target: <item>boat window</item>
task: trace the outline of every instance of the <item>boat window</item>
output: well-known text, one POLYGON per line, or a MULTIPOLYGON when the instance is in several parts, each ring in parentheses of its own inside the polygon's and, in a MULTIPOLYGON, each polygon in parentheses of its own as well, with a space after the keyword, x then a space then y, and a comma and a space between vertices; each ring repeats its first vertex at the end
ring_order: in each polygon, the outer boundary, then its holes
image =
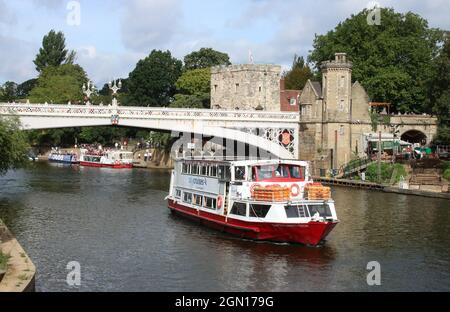
POLYGON ((234 202, 231 210, 230 213, 231 214, 243 216, 245 216, 247 215, 246 210, 247 210, 247 206, 246 203, 236 202, 234 202))
POLYGON ((199 165, 197 164, 191 164, 191 174, 196 175, 200 174, 199 173, 199 165))
POLYGON ((212 177, 217 177, 217 169, 216 165, 211 165, 209 169, 210 171, 209 170, 209 175, 212 177))
POLYGON ((287 168, 285 165, 280 165, 275 168, 274 174, 276 178, 288 178, 289 176, 287 168))
POLYGON ((188 164, 184 163, 182 165, 182 173, 185 174, 189 172, 188 169, 189 169, 188 164))
POLYGON ((319 204, 317 205, 308 205, 310 216, 312 217, 314 216, 317 211, 321 217, 330 217, 332 216, 331 211, 328 204, 319 204))
POLYGON ((273 176, 273 166, 269 165, 265 166, 259 166, 257 167, 258 177, 259 180, 271 179, 273 176))
POLYGON ((201 168, 201 175, 206 176, 208 175, 208 167, 206 165, 202 165, 201 168))
POLYGON ((308 210, 306 206, 304 205, 287 205, 289 206, 285 206, 285 209, 287 217, 290 218, 308 217, 308 210))
POLYGON ((250 217, 254 217, 265 218, 267 214, 271 207, 271 205, 254 204, 250 204, 249 215, 250 217))
POLYGON ((226 166, 220 165, 222 166, 218 166, 218 177, 223 180, 229 180, 231 176, 230 166, 226 166))
POLYGON ((305 167, 298 166, 294 165, 290 165, 289 168, 291 178, 298 179, 304 179, 305 177, 305 167))
POLYGON ((181 190, 180 189, 176 189, 175 193, 175 197, 180 198, 181 198, 181 190))
POLYGON ((245 180, 245 166, 238 166, 234 168, 235 176, 235 180, 245 180))
POLYGON ((194 194, 193 197, 193 204, 195 205, 202 206, 202 202, 203 196, 196 194, 194 194))
POLYGON ((216 208, 216 199, 214 198, 209 197, 205 196, 204 199, 204 207, 215 210, 216 208))
POLYGON ((187 203, 191 203, 192 201, 192 193, 184 192, 183 201, 187 203))

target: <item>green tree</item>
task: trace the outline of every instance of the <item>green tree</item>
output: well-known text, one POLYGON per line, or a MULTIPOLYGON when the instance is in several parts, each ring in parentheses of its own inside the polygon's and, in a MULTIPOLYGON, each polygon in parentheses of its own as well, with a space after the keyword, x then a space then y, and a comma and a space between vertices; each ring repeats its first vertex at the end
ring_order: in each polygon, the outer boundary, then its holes
POLYGON ((34 79, 30 79, 18 85, 17 90, 17 95, 18 97, 23 99, 28 97, 32 89, 36 86, 37 82, 37 78, 32 78, 34 79))
POLYGON ((82 85, 87 82, 87 76, 84 70, 79 65, 67 64, 57 66, 47 66, 41 73, 38 78, 36 87, 31 90, 30 95, 30 101, 36 103, 45 103, 43 102, 66 104, 68 101, 75 102, 83 100, 82 85))
POLYGON ((302 90, 306 83, 308 79, 313 79, 313 74, 309 66, 305 63, 304 58, 294 55, 294 59, 290 70, 284 73, 285 84, 285 88, 289 90, 302 90))
POLYGON ((34 63, 38 72, 42 72, 42 70, 48 66, 58 66, 62 64, 73 64, 76 55, 74 50, 69 52, 66 48, 65 39, 65 35, 61 32, 56 32, 52 29, 48 34, 43 37, 42 46, 39 50, 39 52, 36 56, 34 63))
POLYGON ((165 51, 153 50, 150 55, 138 62, 135 69, 129 74, 128 87, 129 93, 127 97, 127 105, 133 105, 144 106, 148 105, 153 106, 167 106, 170 102, 176 91, 175 84, 182 72, 182 62, 171 55, 170 51, 165 51))
POLYGON ((315 68, 319 69, 321 62, 332 59, 335 52, 346 52, 353 61, 353 79, 359 81, 366 89, 370 97, 376 101, 392 102, 394 111, 404 111, 423 112, 426 108, 425 104, 428 100, 428 82, 435 73, 432 61, 436 56, 439 50, 439 43, 442 39, 442 31, 428 27, 427 21, 418 15, 410 12, 404 14, 396 13, 393 9, 381 8, 381 25, 371 25, 367 23, 368 10, 364 10, 340 23, 335 28, 324 35, 316 35, 313 45, 313 50, 309 56, 309 60, 315 63, 315 68))
POLYGON ((214 50, 211 48, 202 48, 198 51, 195 51, 185 56, 184 59, 185 69, 188 70, 203 68, 220 65, 230 65, 231 63, 228 54, 214 50))
POLYGON ((16 100, 18 96, 17 91, 18 87, 17 83, 10 81, 8 81, 4 83, 2 87, 2 91, 3 91, 1 96, 0 101, 8 102, 16 100))
POLYGON ((205 94, 210 94, 210 89, 211 73, 210 68, 199 68, 201 69, 196 69, 185 71, 176 82, 176 86, 181 93, 191 95, 197 95, 201 96, 205 94))
POLYGON ((27 153, 28 147, 26 134, 20 128, 20 123, 18 118, 5 118, 0 115, 0 174, 4 174, 7 170, 19 168, 25 164, 27 160, 27 153))

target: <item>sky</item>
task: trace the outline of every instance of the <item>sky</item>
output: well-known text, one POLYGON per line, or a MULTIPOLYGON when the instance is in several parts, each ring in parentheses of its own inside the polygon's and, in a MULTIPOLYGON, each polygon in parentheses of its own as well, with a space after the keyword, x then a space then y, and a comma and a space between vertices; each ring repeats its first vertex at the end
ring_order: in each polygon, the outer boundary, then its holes
MULTIPOLYGON (((340 22, 367 7, 373 7, 374 1, 356 0, 77 0, 0 0, 0 85, 8 80, 20 83, 37 75, 33 61, 41 45, 43 36, 53 29, 65 33, 67 48, 77 51, 76 63, 82 66, 97 86, 101 86, 112 78, 126 77, 134 68, 138 60, 147 56, 153 49, 170 50, 173 56, 182 59, 187 54, 206 46, 228 54, 233 64, 248 63, 250 52, 255 63, 281 64, 286 70, 292 62, 294 54, 306 57, 311 49, 315 34, 323 34, 332 29, 340 22)), ((392 7, 399 12, 412 11, 427 19, 431 27, 450 29, 450 0, 379 0, 378 4, 383 7, 392 7)))

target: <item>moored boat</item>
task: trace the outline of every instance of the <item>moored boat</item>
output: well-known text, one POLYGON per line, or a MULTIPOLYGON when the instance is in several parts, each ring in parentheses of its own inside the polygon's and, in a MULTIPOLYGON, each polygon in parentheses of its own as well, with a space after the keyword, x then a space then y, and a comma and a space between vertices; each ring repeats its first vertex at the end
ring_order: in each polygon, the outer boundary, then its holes
POLYGON ((81 166, 96 167, 102 167, 118 169, 133 168, 133 153, 131 152, 120 150, 105 150, 107 151, 98 150, 92 151, 94 150, 81 149, 80 164, 81 166))
POLYGON ((331 198, 330 189, 312 181, 309 177, 308 163, 303 161, 283 160, 230 160, 198 159, 178 159, 172 172, 169 195, 167 197, 169 210, 195 220, 219 230, 250 239, 298 243, 315 246, 322 242, 338 222, 334 202, 331 198))
POLYGON ((68 164, 78 164, 79 162, 79 160, 77 154, 73 153, 72 153, 53 152, 49 154, 48 159, 51 162, 63 163, 68 164))

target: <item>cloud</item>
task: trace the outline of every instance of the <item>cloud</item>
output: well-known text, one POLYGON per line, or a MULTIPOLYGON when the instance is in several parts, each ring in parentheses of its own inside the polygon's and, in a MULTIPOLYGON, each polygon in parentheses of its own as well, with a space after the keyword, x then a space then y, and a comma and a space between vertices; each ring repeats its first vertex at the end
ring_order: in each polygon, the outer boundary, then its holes
POLYGON ((66 5, 66 3, 69 1, 53 0, 33 0, 33 4, 37 7, 40 8, 42 7, 46 9, 52 10, 59 9, 66 5))
POLYGON ((7 25, 14 24, 17 22, 17 18, 15 13, 9 8, 4 0, 0 0, 0 25, 7 25))
POLYGON ((145 55, 139 53, 129 52, 116 54, 112 53, 98 52, 97 47, 90 45, 92 46, 84 46, 76 49, 77 54, 76 63, 80 64, 87 72, 89 78, 95 83, 97 87, 101 88, 103 84, 115 78, 119 78, 128 77, 129 72, 133 70, 135 65, 139 59, 143 58, 145 55))
POLYGON ((147 52, 156 47, 162 47, 168 44, 179 29, 182 12, 178 1, 174 0, 167 0, 163 1, 157 0, 131 0, 126 2, 125 9, 121 24, 121 30, 122 40, 125 47, 137 52, 147 52))
POLYGON ((35 44, 0 34, 0 79, 7 80, 11 80, 20 83, 31 78, 36 77, 37 73, 32 60, 34 59, 37 48, 35 44))

